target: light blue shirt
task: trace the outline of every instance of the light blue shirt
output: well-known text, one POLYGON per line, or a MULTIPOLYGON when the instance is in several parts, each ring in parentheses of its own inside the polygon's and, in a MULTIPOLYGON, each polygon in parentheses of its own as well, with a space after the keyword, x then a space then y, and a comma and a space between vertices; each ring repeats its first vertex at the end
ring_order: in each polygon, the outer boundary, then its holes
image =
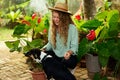
POLYGON ((67 45, 65 46, 62 39, 61 39, 59 34, 57 32, 56 39, 56 48, 54 48, 50 41, 50 34, 49 36, 50 32, 49 30, 48 37, 48 43, 43 47, 46 48, 47 51, 52 50, 53 50, 58 57, 63 57, 66 51, 67 53, 68 50, 72 50, 74 53, 75 55, 77 53, 78 49, 78 32, 76 27, 74 26, 76 25, 71 24, 69 25, 68 36, 67 45))

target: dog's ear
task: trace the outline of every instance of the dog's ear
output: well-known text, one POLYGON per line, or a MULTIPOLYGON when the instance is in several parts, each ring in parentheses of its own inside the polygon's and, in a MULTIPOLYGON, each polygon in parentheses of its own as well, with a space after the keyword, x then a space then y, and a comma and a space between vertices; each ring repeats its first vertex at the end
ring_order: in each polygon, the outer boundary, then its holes
POLYGON ((37 49, 37 58, 40 59, 41 51, 40 49, 37 49))
POLYGON ((27 57, 29 57, 31 54, 31 52, 29 51, 23 54, 27 57))
POLYGON ((30 51, 35 54, 33 54, 33 55, 35 59, 40 59, 41 50, 39 48, 35 48, 30 51))

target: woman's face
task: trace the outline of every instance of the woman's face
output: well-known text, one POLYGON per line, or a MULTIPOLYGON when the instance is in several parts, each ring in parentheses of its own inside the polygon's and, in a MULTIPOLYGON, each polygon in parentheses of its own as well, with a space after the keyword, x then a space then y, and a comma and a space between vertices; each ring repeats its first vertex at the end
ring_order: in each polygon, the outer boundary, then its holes
POLYGON ((55 11, 53 11, 52 14, 52 19, 55 24, 55 25, 59 25, 59 14, 55 11))

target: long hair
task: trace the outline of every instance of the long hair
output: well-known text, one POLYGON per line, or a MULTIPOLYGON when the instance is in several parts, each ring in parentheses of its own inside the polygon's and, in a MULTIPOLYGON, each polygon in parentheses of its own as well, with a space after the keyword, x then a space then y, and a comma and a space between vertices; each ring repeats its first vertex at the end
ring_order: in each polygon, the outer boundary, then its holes
POLYGON ((73 22, 70 16, 70 14, 58 11, 54 11, 58 13, 59 17, 59 25, 58 26, 56 25, 55 24, 52 19, 51 30, 51 42, 54 47, 55 49, 56 47, 56 33, 58 32, 60 36, 60 37, 63 41, 63 42, 66 47, 68 36, 68 34, 69 24, 73 24, 73 22))

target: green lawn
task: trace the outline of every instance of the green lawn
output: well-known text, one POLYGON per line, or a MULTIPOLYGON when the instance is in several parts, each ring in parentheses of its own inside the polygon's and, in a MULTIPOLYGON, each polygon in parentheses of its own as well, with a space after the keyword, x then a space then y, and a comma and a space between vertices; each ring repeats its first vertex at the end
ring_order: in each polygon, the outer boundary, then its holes
POLYGON ((0 27, 0 41, 2 41, 13 40, 15 39, 11 36, 13 32, 13 29, 9 29, 4 27, 0 27))

